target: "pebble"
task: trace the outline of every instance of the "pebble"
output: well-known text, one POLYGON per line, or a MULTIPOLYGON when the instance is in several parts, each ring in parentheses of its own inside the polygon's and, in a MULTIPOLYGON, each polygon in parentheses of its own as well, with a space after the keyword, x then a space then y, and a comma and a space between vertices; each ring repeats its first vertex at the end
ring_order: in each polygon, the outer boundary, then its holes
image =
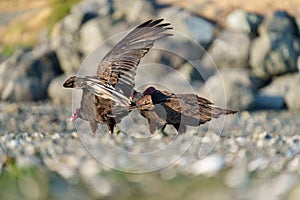
MULTIPOLYGON (((248 174, 253 172, 262 178, 269 177, 272 171, 272 176, 280 176, 284 170, 300 176, 299 159, 298 154, 300 150, 299 141, 300 113, 290 112, 284 111, 258 111, 254 112, 242 111, 238 114, 226 118, 223 129, 224 136, 219 136, 219 127, 213 125, 213 120, 209 126, 209 130, 206 125, 200 126, 197 135, 187 133, 183 136, 177 136, 181 144, 193 141, 188 148, 184 148, 180 144, 176 150, 184 149, 184 153, 168 167, 160 172, 160 178, 167 180, 173 179, 179 174, 203 175, 209 177, 218 175, 225 171, 224 183, 231 188, 238 188, 249 179, 248 174)), ((0 110, 4 121, 0 125, 1 132, 0 137, 1 144, 0 148, 3 155, 7 154, 17 159, 16 164, 21 167, 36 166, 41 166, 49 171, 58 173, 67 181, 76 180, 80 177, 89 185, 98 197, 106 196, 113 192, 114 184, 100 176, 101 172, 113 170, 107 166, 119 166, 133 167, 134 160, 130 160, 124 155, 118 154, 119 151, 113 151, 104 147, 98 148, 105 151, 104 158, 113 165, 104 165, 100 163, 101 157, 97 160, 82 146, 84 134, 79 136, 74 126, 61 126, 60 123, 72 112, 66 108, 54 106, 50 102, 36 103, 26 103, 18 105, 18 113, 4 111, 3 109, 8 103, 0 102, 0 110), (16 122, 25 119, 30 115, 31 117, 29 124, 16 122), (54 118, 57 120, 49 125, 49 119, 54 118), (100 183, 104 186, 100 188, 95 186, 100 183), (31 130, 34 124, 37 130, 31 130)), ((97 145, 110 143, 116 145, 118 149, 124 150, 138 155, 149 154, 149 150, 167 149, 170 144, 174 143, 176 137, 170 136, 162 138, 156 136, 145 141, 122 133, 111 137, 98 133, 93 137, 89 135, 91 144, 97 145)), ((155 162, 146 158, 141 163, 141 170, 145 165, 153 164, 158 165, 160 161, 164 161, 175 152, 166 156, 162 154, 155 162)), ((129 126, 128 131, 132 131, 129 126)), ((163 168, 155 167, 159 170, 163 168)))
POLYGON ((224 167, 224 160, 222 156, 220 155, 210 155, 203 159, 198 161, 192 165, 191 170, 192 173, 196 175, 203 174, 209 176, 211 176, 215 174, 224 167))

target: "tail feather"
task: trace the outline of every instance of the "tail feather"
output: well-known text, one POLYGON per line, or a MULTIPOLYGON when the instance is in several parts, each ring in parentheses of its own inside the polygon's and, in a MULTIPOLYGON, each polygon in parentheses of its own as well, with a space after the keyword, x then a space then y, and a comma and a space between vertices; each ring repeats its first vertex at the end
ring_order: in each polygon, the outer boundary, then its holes
POLYGON ((228 109, 224 109, 216 107, 211 107, 211 112, 210 112, 212 117, 214 118, 218 118, 221 114, 222 115, 234 114, 239 111, 236 111, 228 109))

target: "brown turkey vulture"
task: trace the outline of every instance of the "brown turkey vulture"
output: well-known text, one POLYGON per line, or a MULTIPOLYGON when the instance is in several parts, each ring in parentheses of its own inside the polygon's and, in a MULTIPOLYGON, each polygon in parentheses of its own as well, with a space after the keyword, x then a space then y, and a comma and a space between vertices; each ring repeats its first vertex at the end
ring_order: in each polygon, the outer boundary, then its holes
POLYGON ((150 20, 140 25, 133 30, 111 49, 110 53, 107 53, 98 66, 96 76, 90 76, 80 77, 72 76, 64 82, 63 86, 67 88, 75 88, 82 89, 83 93, 81 103, 81 108, 77 109, 71 118, 71 121, 75 121, 79 117, 85 120, 89 121, 92 132, 95 133, 97 127, 97 123, 107 124, 110 135, 113 133, 115 124, 120 122, 122 118, 128 114, 129 110, 128 108, 131 104, 129 97, 135 85, 134 82, 137 67, 141 59, 153 46, 156 40, 172 35, 164 32, 173 28, 171 28, 169 23, 161 23, 164 19, 154 20, 150 20))
POLYGON ((219 108, 213 105, 213 103, 208 100, 198 96, 195 94, 176 94, 166 91, 160 91, 153 87, 148 87, 142 94, 138 92, 134 91, 132 95, 131 99, 139 109, 141 115, 147 119, 149 126, 150 133, 153 134, 157 130, 164 129, 167 124, 173 125, 179 134, 183 134, 186 130, 186 126, 198 126, 207 122, 214 118, 217 118, 221 115, 233 114, 237 112, 232 110, 219 108))

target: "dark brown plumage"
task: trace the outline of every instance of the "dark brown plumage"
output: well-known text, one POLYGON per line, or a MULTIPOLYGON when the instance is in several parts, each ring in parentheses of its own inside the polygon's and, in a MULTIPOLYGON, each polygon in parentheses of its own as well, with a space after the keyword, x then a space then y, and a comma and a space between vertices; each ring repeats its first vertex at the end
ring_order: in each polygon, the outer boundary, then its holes
POLYGON ((111 50, 101 61, 98 66, 96 76, 91 76, 79 77, 73 76, 66 80, 63 86, 69 88, 75 88, 82 89, 83 93, 81 103, 81 108, 76 110, 71 119, 73 122, 78 117, 83 119, 89 121, 92 132, 95 133, 97 127, 97 123, 107 124, 108 128, 110 134, 113 133, 114 127, 122 118, 128 114, 129 110, 127 109, 131 104, 129 97, 135 85, 134 80, 136 74, 136 70, 141 58, 147 53, 157 40, 172 35, 164 32, 173 28, 171 28, 169 23, 161 23, 164 19, 154 20, 150 20, 142 24, 133 30, 118 43, 111 50))
POLYGON ((170 92, 166 91, 159 91, 153 87, 149 87, 142 94, 135 91, 135 97, 132 98, 132 100, 138 107, 142 116, 144 116, 147 120, 149 125, 149 129, 152 134, 157 130, 162 129, 168 124, 173 125, 179 134, 183 134, 186 130, 186 126, 198 126, 207 122, 214 118, 217 118, 222 115, 233 114, 237 112, 232 110, 219 108, 213 105, 213 103, 208 100, 198 96, 195 94, 174 94, 170 92))

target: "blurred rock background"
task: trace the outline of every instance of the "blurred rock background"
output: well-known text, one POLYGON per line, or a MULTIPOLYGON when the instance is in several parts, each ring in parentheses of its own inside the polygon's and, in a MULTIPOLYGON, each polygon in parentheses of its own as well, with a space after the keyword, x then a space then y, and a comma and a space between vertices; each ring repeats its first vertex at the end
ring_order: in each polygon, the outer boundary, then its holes
MULTIPOLYGON (((209 199, 287 199, 299 199, 299 147, 300 73, 300 2, 296 0, 277 1, 271 0, 254 0, 249 2, 237 0, 212 1, 196 0, 179 1, 171 0, 128 0, 125 5, 123 0, 13 0, 1 0, 0 5, 0 85, 2 142, 1 146, 3 166, 8 165, 14 176, 5 175, 2 184, 17 180, 17 185, 27 185, 34 192, 30 194, 20 186, 12 187, 12 193, 17 189, 20 196, 5 196, 11 193, 5 193, 4 199, 15 198, 39 199, 54 198, 84 199, 84 195, 80 195, 79 188, 81 184, 85 185, 84 193, 92 198, 114 197, 118 199, 146 197, 152 192, 140 186, 142 177, 146 180, 145 187, 157 184, 151 194, 160 194, 159 185, 165 185, 171 191, 172 187, 180 189, 177 197, 172 196, 172 192, 166 192, 163 196, 170 199, 182 199, 191 186, 189 199, 198 199, 200 194, 209 199), (168 82, 183 91, 175 73, 180 72, 198 94, 212 100, 218 105, 224 106, 224 93, 226 97, 226 107, 242 111, 237 119, 227 124, 229 139, 218 146, 213 155, 207 159, 192 162, 192 167, 187 168, 179 163, 180 172, 189 176, 179 175, 174 168, 150 175, 138 176, 119 173, 109 173, 107 169, 99 167, 93 159, 84 154, 84 150, 79 150, 79 158, 74 157, 71 145, 52 150, 48 148, 57 145, 64 146, 64 139, 79 148, 78 136, 63 118, 72 112, 66 109, 72 102, 72 91, 62 88, 62 83, 68 76, 76 74, 85 58, 96 47, 110 37, 133 28, 146 20, 163 18, 170 22, 174 30, 184 34, 203 47, 199 52, 190 52, 190 41, 173 39, 178 54, 184 55, 187 60, 179 58, 166 52, 150 52, 144 60, 165 64, 172 67, 177 72, 153 68, 149 69, 152 78, 162 83, 168 82), (29 170, 21 168, 22 173, 34 175, 20 176, 13 162, 26 163, 18 153, 31 158, 29 166, 42 165, 41 172, 36 174, 29 170), (35 147, 42 141, 45 147, 36 152, 35 147), (266 197, 272 191, 267 188, 277 188, 278 192, 266 197), (213 172, 202 168, 204 164, 212 167, 213 172), (246 142, 254 145, 248 150, 245 146, 246 142), (141 190, 141 194, 133 192, 132 187, 141 190), (31 112, 39 116, 39 120, 30 116, 31 112), (66 190, 62 191, 54 185, 64 186, 66 190), (44 168, 55 174, 48 175, 44 168), (251 175, 259 178, 252 182, 251 175), (46 132, 40 134, 40 126, 46 132), (53 181, 50 188, 44 186, 53 181), (53 163, 52 157, 60 160, 53 163), (219 86, 221 77, 223 86, 219 86), (53 127, 47 128, 48 122, 53 127), (210 175, 220 172, 218 176, 210 175), (272 173, 276 174, 271 181, 272 173), (46 180, 39 176, 47 176, 46 180), (33 105, 33 110, 27 109, 33 105), (64 152, 62 158, 59 152, 64 152), (101 174, 92 179, 95 174, 101 174), (210 192, 203 190, 211 188, 210 192), (248 158, 240 159, 243 155, 248 158), (270 149, 263 148, 270 145, 270 149)), ((102 48, 105 54, 115 43, 108 40, 102 48)), ((215 135, 211 134, 202 140, 212 141, 215 135)), ((162 47, 166 47, 168 43, 160 41, 162 47)))
MULTIPOLYGON (((243 4, 236 1, 228 1, 219 5, 215 2, 189 1, 182 3, 175 1, 129 1, 128 6, 124 6, 122 1, 88 0, 80 2, 75 0, 60 3, 60 1, 31 1, 25 8, 20 5, 26 5, 27 0, 18 0, 17 7, 10 1, 2 1, 2 12, 1 45, 2 55, 0 69, 0 96, 2 100, 15 102, 45 100, 50 98, 56 104, 70 103, 70 91, 65 91, 60 85, 68 75, 76 74, 85 57, 102 42, 111 36, 127 30, 149 19, 164 18, 173 25, 176 31, 183 33, 198 42, 208 53, 199 52, 196 56, 200 60, 191 71, 191 66, 165 53, 151 54, 145 60, 165 64, 183 72, 186 79, 190 81, 193 86, 196 81, 194 89, 202 95, 215 101, 217 105, 222 103, 217 99, 224 99, 223 95, 226 94, 226 101, 227 107, 242 110, 273 109, 282 109, 299 110, 300 106, 296 97, 299 92, 299 58, 300 52, 298 3, 294 0, 289 3, 273 3, 266 1, 256 6, 253 2, 243 4), (219 85, 214 83, 215 76, 222 76, 225 92, 219 85), (199 69, 202 76, 199 83, 199 76, 195 76, 195 69, 199 69), (206 88, 220 95, 212 98, 206 88)), ((159 80, 163 79, 165 74, 155 70, 151 73, 159 80)), ((174 48, 181 49, 187 41, 173 41, 180 45, 174 48)), ((173 82, 176 77, 169 74, 168 81, 173 82)), ((104 51, 110 50, 108 46, 104 51)))

